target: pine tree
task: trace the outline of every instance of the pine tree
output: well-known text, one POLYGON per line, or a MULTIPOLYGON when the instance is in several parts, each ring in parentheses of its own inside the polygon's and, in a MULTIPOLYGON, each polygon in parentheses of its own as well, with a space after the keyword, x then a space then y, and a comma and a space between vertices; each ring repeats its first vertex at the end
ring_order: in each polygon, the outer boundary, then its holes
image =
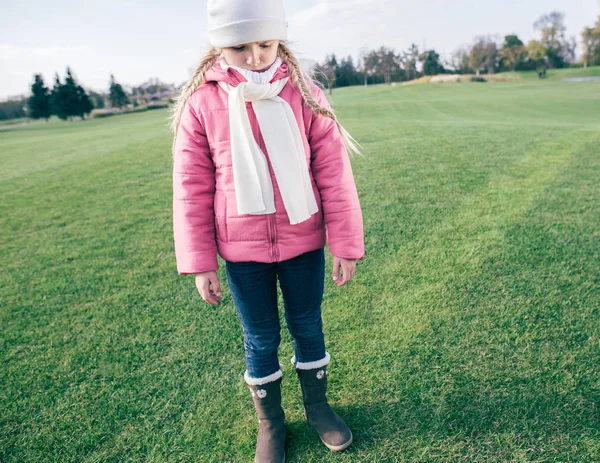
POLYGON ((339 66, 337 70, 337 75, 336 84, 338 87, 349 86, 357 84, 359 80, 358 78, 358 74, 353 62, 352 56, 348 55, 346 58, 342 58, 339 66))
POLYGON ((90 113, 93 107, 88 95, 82 87, 78 85, 69 67, 67 67, 65 82, 60 88, 60 101, 65 117, 70 119, 74 116, 78 116, 84 119, 86 114, 90 113))
POLYGON ((72 117, 80 113, 80 106, 78 86, 76 83, 71 71, 69 67, 67 67, 65 82, 62 88, 62 92, 61 93, 65 108, 70 121, 72 117))
POLYGON ((56 115, 62 120, 66 120, 69 116, 69 114, 66 105, 66 101, 64 89, 64 86, 61 82, 58 74, 56 74, 54 86, 51 92, 50 98, 51 106, 51 113, 56 115))
POLYGON ((78 115, 83 119, 85 119, 85 115, 90 113, 92 111, 93 107, 91 100, 82 86, 77 85, 78 105, 78 115))
POLYGON ((440 55, 434 50, 427 50, 420 55, 419 59, 422 64, 423 74, 426 75, 435 75, 444 72, 444 68, 440 61, 440 55))
POLYGON ((120 84, 116 82, 113 73, 110 77, 109 97, 112 106, 120 108, 130 103, 129 99, 120 84))
POLYGON ((36 74, 34 77, 35 80, 31 87, 32 94, 28 101, 29 117, 36 119, 44 118, 48 120, 50 116, 50 91, 44 84, 42 74, 36 74))

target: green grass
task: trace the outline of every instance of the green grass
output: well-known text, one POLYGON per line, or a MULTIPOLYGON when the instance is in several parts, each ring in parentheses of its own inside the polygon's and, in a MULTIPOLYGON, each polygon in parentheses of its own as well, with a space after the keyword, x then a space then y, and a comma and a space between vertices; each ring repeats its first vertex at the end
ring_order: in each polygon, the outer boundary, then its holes
MULTIPOLYGON (((584 68, 548 69, 546 73, 546 80, 557 80, 574 77, 581 77, 600 76, 600 66, 591 66, 587 68, 584 68)), ((539 79, 536 72, 526 71, 519 71, 515 72, 508 72, 500 73, 500 75, 516 76, 526 80, 532 80, 539 79)))
POLYGON ((23 124, 30 123, 31 119, 24 117, 20 118, 19 118, 4 120, 0 120, 0 127, 13 125, 18 124, 23 124))
MULTIPOLYGON (((293 350, 289 334, 284 326, 279 360, 284 364, 283 397, 289 435, 288 462, 600 462, 600 181, 600 83, 531 80, 508 84, 357 87, 334 91, 332 101, 347 129, 361 142, 366 156, 352 159, 364 216, 367 252, 352 283, 340 289, 327 279, 323 310, 327 348, 332 356, 329 401, 352 428, 356 442, 340 455, 328 451, 303 419, 298 381, 289 362, 293 350)), ((2 220, 0 448, 1 462, 252 462, 257 424, 249 392, 243 381, 244 361, 241 329, 228 291, 217 310, 202 302, 190 277, 176 275, 171 230, 171 160, 165 110, 97 120, 16 127, 0 131, 2 220)))

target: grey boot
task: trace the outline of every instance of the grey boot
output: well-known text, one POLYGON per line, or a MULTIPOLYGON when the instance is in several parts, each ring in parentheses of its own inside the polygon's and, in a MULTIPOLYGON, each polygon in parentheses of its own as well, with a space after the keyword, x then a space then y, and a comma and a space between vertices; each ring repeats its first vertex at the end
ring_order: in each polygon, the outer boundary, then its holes
POLYGON ((310 425, 316 430, 323 443, 331 450, 336 451, 340 451, 349 447, 353 439, 352 433, 343 420, 332 410, 327 401, 326 395, 327 387, 327 375, 328 377, 327 365, 321 367, 310 369, 299 369, 296 365, 296 371, 298 375, 301 386, 305 411, 305 416, 310 425))
POLYGON ((286 431, 284 423, 285 416, 281 404, 281 383, 282 379, 280 376, 278 379, 261 385, 256 385, 248 384, 251 392, 254 404, 259 420, 259 426, 256 446, 255 459, 255 463, 285 463, 285 447, 286 431))

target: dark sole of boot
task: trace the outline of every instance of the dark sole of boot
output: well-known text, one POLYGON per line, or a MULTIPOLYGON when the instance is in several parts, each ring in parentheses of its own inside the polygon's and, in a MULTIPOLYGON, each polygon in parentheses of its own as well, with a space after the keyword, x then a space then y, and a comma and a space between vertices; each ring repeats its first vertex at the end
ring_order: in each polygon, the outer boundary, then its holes
POLYGON ((286 460, 287 454, 284 454, 283 462, 281 463, 286 463, 286 460))
POLYGON ((333 451, 340 451, 344 450, 349 447, 352 444, 353 440, 352 432, 351 434, 350 439, 345 443, 341 445, 337 446, 332 445, 327 443, 321 437, 321 440, 326 447, 333 451))
MULTIPOLYGON (((353 436, 351 430, 350 433, 350 439, 345 443, 341 445, 337 446, 331 445, 326 442, 319 436, 324 445, 328 448, 333 451, 341 451, 347 448, 352 444, 353 440, 353 436)), ((306 420, 308 421, 308 419, 306 415, 306 411, 304 409, 304 415, 306 420)))

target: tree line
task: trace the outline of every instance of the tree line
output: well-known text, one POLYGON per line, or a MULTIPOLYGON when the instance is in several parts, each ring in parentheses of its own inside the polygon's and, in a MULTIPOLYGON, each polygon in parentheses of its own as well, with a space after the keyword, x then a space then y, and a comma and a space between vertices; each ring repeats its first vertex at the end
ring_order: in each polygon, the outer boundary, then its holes
MULTIPOLYGON (((87 92, 76 81, 69 67, 67 67, 66 74, 63 83, 56 73, 53 89, 49 89, 44 83, 42 75, 37 73, 34 77, 34 82, 31 87, 31 96, 27 99, 26 115, 33 119, 44 119, 48 120, 50 116, 55 115, 62 120, 72 120, 73 116, 83 119, 95 108, 105 108, 104 97, 96 92, 87 92)), ((129 104, 129 100, 121 85, 116 82, 111 74, 109 88, 109 98, 112 105, 119 108, 129 104)))
POLYGON ((547 68, 562 68, 575 65, 600 65, 600 15, 593 27, 586 27, 582 33, 583 55, 580 63, 575 63, 576 38, 566 36, 565 14, 554 11, 539 18, 533 25, 540 34, 539 39, 530 40, 526 45, 516 34, 505 35, 502 40, 491 35, 475 37, 473 43, 456 49, 447 60, 442 60, 434 49, 420 50, 416 44, 412 44, 409 49, 398 53, 394 49, 383 46, 375 50, 361 50, 356 65, 351 55, 340 60, 335 54, 327 55, 323 61, 315 66, 315 78, 328 88, 355 85, 363 85, 411 80, 424 75, 434 75, 444 73, 469 74, 492 74, 498 72, 536 70, 543 74, 547 68))
POLYGON ((99 93, 91 90, 87 91, 78 83, 71 70, 68 66, 63 81, 56 73, 53 88, 47 87, 41 74, 35 74, 29 97, 5 101, 0 103, 0 120, 5 120, 26 117, 33 119, 48 119, 54 115, 63 120, 72 120, 75 116, 84 119, 94 110, 113 108, 135 107, 163 99, 171 95, 174 86, 160 82, 158 79, 151 79, 142 85, 132 88, 129 95, 111 73, 107 93, 99 93))
MULTIPOLYGON (((397 53, 394 49, 383 46, 375 50, 361 49, 356 64, 351 56, 339 59, 335 54, 326 55, 324 61, 315 65, 313 71, 315 78, 328 88, 356 85, 364 85, 412 80, 421 76, 445 73, 472 74, 490 74, 506 71, 536 70, 543 76, 546 68, 561 68, 578 64, 585 66, 600 65, 600 15, 593 26, 584 28, 581 36, 583 44, 583 55, 580 63, 575 63, 576 40, 566 36, 565 14, 555 11, 538 18, 533 27, 540 32, 540 37, 525 44, 516 34, 507 35, 502 39, 490 35, 475 37, 473 44, 457 48, 446 61, 433 49, 422 50, 414 43, 407 50, 397 53)), ((74 117, 85 118, 94 109, 135 107, 171 97, 175 90, 173 86, 153 79, 126 92, 111 73, 108 92, 104 94, 86 90, 78 83, 68 67, 63 81, 56 73, 53 88, 47 88, 41 74, 35 74, 30 97, 0 102, 0 120, 27 117, 35 119, 47 119, 53 114, 63 120, 70 120, 74 117)))

